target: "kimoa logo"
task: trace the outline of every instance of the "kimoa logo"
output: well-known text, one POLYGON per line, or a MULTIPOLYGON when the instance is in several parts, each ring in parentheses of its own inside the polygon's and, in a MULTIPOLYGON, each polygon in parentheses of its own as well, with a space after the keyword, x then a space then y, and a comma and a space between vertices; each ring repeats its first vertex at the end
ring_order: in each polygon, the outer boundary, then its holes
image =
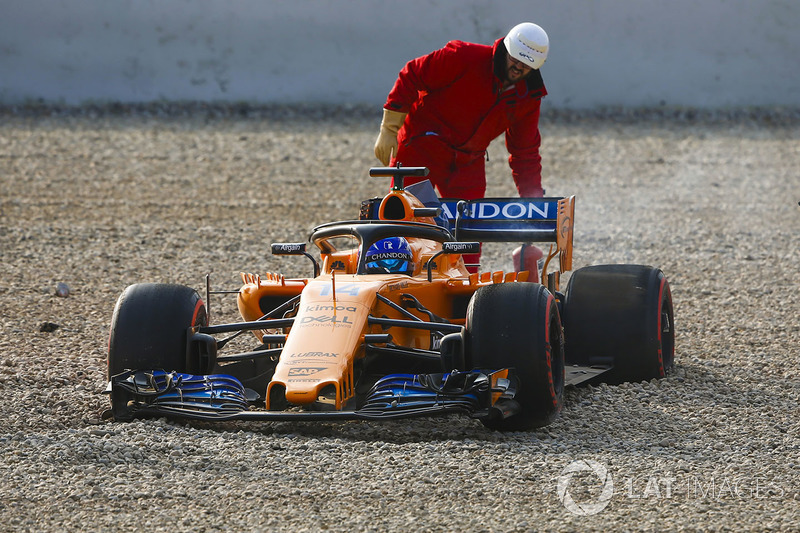
POLYGON ((319 311, 347 311, 354 312, 358 310, 355 306, 351 306, 335 305, 337 306, 329 305, 310 305, 306 307, 306 311, 310 312, 319 311))

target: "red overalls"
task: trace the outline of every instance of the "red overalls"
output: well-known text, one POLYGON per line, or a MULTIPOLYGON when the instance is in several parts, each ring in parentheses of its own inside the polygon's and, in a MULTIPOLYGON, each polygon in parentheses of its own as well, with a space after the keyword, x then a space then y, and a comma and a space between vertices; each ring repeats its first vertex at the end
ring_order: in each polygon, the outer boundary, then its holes
MULTIPOLYGON (((512 175, 521 197, 542 197, 539 119, 541 98, 547 94, 540 73, 536 70, 512 87, 502 91, 502 80, 507 54, 501 38, 491 46, 452 40, 443 48, 408 62, 401 71, 383 107, 408 114, 398 134, 398 152, 390 163, 393 167, 399 161, 404 166, 426 166, 430 171, 428 178, 437 188, 441 197, 468 199, 484 198, 486 189, 485 168, 486 149, 493 140, 504 132, 512 175)), ((463 257, 467 263, 479 263, 480 254, 463 257)), ((405 178, 405 184, 409 185, 422 179, 405 178)))
POLYGON ((430 170, 429 178, 443 197, 470 199, 482 198, 485 193, 485 164, 486 150, 491 141, 504 132, 512 175, 521 196, 541 196, 541 158, 539 154, 541 139, 538 127, 541 98, 547 93, 538 70, 534 71, 526 78, 504 91, 499 74, 504 72, 506 51, 500 38, 493 46, 452 41, 443 48, 408 62, 400 73, 384 107, 396 111, 409 113, 398 135, 398 152, 390 164, 401 163, 405 166, 427 166, 430 170))

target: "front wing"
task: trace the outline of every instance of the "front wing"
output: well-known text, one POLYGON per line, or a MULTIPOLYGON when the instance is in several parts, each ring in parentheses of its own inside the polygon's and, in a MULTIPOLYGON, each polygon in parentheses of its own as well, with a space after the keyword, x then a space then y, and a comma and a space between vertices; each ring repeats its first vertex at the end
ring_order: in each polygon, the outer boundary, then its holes
POLYGON ((347 411, 269 411, 253 408, 257 395, 247 389, 234 377, 225 375, 193 375, 159 370, 129 371, 113 376, 109 384, 114 418, 122 421, 153 416, 220 421, 240 420, 277 421, 302 420, 369 420, 406 418, 461 413, 480 419, 511 416, 519 411, 519 406, 514 399, 517 381, 510 369, 496 371, 474 371, 433 374, 392 374, 378 380, 367 395, 363 408, 347 411))

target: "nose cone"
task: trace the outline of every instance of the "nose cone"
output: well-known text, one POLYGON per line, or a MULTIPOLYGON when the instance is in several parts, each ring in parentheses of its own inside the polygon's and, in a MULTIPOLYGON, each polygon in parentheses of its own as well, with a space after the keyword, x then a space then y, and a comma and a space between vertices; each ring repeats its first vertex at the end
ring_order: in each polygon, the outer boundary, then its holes
MULTIPOLYGON (((353 361, 356 357, 363 355, 363 336, 366 331, 369 308, 369 300, 361 301, 367 295, 375 296, 368 284, 354 283, 351 276, 337 276, 337 298, 333 301, 333 290, 329 278, 322 277, 310 283, 304 292, 292 327, 288 335, 269 387, 268 401, 272 403, 281 387, 285 392, 285 402, 296 405, 307 405, 320 401, 321 395, 327 400, 334 396, 331 391, 335 390, 335 407, 340 410, 344 403, 354 395, 353 361)), ((267 405, 271 409, 276 407, 267 405)))

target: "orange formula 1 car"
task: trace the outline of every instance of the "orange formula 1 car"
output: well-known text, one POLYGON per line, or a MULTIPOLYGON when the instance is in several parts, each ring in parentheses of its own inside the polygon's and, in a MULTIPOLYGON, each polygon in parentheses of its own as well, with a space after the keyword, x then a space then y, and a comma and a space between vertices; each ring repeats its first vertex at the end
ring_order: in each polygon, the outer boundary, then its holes
POLYGON ((461 412, 479 419, 489 428, 504 430, 526 429, 550 423, 561 410, 564 386, 590 381, 615 383, 663 377, 672 364, 674 348, 673 309, 668 281, 659 269, 635 265, 588 266, 572 273, 563 294, 559 289, 560 276, 571 269, 574 198, 511 198, 465 201, 437 199, 428 181, 403 189, 403 177, 428 175, 424 167, 371 168, 371 176, 394 177, 394 188, 384 197, 363 202, 359 219, 318 225, 308 239, 318 252, 311 254, 304 243, 272 244, 274 255, 305 255, 312 261, 313 277, 290 278, 280 274, 242 274, 243 285, 238 291, 212 291, 206 281, 206 302, 213 294, 236 292, 242 322, 209 325, 207 306, 196 290, 180 285, 139 283, 126 288, 114 309, 109 343, 108 374, 113 416, 120 421, 149 415, 212 420, 286 420, 385 419, 461 412), (528 271, 468 273, 461 254, 477 252, 481 242, 536 242, 550 248, 542 264, 528 265, 528 271), (229 349, 253 333, 257 341, 245 351, 229 349))

